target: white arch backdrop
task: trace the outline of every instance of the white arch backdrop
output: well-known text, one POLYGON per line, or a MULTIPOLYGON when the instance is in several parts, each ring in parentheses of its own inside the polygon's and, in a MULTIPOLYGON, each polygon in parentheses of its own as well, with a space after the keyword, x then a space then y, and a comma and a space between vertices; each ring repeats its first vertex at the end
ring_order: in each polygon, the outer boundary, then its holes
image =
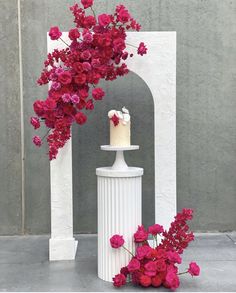
MULTIPOLYGON (((127 35, 127 43, 134 45, 138 45, 141 40, 148 46, 148 54, 142 57, 136 55, 127 61, 128 68, 140 76, 146 83, 150 89, 154 100, 155 134, 155 222, 161 224, 167 229, 176 212, 176 32, 129 32, 127 35)), ((74 259, 76 253, 77 243, 73 236, 73 203, 72 174, 72 156, 71 141, 69 141, 64 148, 60 150, 57 159, 50 163, 51 179, 51 235, 49 251, 50 260, 57 260, 74 259)), ((62 48, 66 46, 60 41, 51 41, 48 36, 48 53, 57 48, 62 48)), ((63 33, 62 38, 69 43, 67 33, 63 33)), ((136 52, 135 48, 129 46, 129 52, 136 52)))

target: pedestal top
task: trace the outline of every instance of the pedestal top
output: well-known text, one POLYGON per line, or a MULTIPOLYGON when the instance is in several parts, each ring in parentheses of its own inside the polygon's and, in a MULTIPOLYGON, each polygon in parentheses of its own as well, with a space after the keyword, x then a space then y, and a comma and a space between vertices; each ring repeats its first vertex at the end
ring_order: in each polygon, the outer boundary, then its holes
POLYGON ((108 177, 138 177, 143 175, 143 168, 133 167, 127 167, 126 169, 122 170, 118 170, 114 169, 111 167, 101 167, 96 169, 96 174, 97 176, 108 177))
POLYGON ((99 146, 101 147, 101 150, 110 151, 124 151, 133 150, 137 150, 139 149, 139 145, 122 146, 118 146, 104 145, 99 146))

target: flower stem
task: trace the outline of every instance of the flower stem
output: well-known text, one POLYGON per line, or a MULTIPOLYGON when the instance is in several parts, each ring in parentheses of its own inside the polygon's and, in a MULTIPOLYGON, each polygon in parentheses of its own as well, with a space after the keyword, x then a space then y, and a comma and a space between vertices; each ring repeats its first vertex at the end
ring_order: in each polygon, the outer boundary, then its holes
POLYGON ((43 141, 47 135, 48 135, 51 130, 52 129, 48 129, 48 130, 44 136, 43 136, 41 140, 43 141))
POLYGON ((180 273, 177 274, 180 275, 185 274, 189 272, 187 271, 180 273))
POLYGON ((90 9, 91 7, 91 11, 92 11, 95 18, 96 20, 96 15, 94 10, 93 9, 91 5, 90 9))
POLYGON ((130 251, 124 246, 122 246, 126 251, 134 257, 134 254, 130 251))
POLYGON ((128 45, 138 49, 138 47, 128 43, 125 44, 128 45))
POLYGON ((69 44, 67 44, 61 37, 60 39, 63 43, 69 47, 70 47, 69 44))

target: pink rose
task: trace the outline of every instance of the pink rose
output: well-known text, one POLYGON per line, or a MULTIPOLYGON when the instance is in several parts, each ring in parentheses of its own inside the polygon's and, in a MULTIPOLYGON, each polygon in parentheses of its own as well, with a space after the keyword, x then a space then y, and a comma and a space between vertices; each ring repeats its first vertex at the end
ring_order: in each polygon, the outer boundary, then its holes
POLYGON ((101 26, 106 26, 110 24, 111 20, 111 16, 107 14, 102 14, 98 16, 98 21, 101 26))
POLYGON ((36 100, 33 105, 34 110, 35 112, 38 116, 42 116, 44 113, 44 101, 40 100, 36 100))
POLYGON ((143 42, 142 41, 139 45, 137 53, 142 56, 147 53, 147 48, 143 42))
POLYGON ((73 28, 72 30, 71 28, 68 35, 71 40, 75 40, 80 37, 80 33, 78 29, 77 28, 73 28))
POLYGON ((124 274, 117 274, 117 276, 116 274, 114 278, 113 276, 113 285, 116 287, 120 287, 126 284, 126 278, 124 274))
POLYGON ((85 123, 87 120, 87 116, 83 113, 82 112, 78 112, 75 116, 75 119, 77 123, 81 125, 85 123))
POLYGON ((35 128, 33 129, 37 129, 40 128, 40 122, 38 118, 36 117, 31 117, 30 121, 31 125, 35 128))
POLYGON ((170 262, 181 264, 182 259, 181 258, 178 253, 174 251, 172 252, 173 251, 168 251, 167 254, 167 256, 170 262))
POLYGON ((72 103, 77 104, 79 103, 80 99, 78 95, 75 94, 71 96, 71 99, 72 103))
POLYGON ((42 145, 42 141, 40 137, 38 136, 34 136, 33 138, 33 142, 36 146, 40 147, 42 145))
POLYGON ((93 100, 91 99, 89 99, 86 104, 86 106, 85 106, 87 110, 93 110, 94 108, 93 100))
POLYGON ((123 236, 116 234, 114 235, 110 238, 110 243, 112 247, 112 248, 116 248, 116 249, 122 246, 123 246, 124 242, 125 242, 123 238, 123 236))
POLYGON ((81 73, 81 74, 76 75, 75 78, 75 83, 80 84, 78 85, 82 85, 85 84, 87 77, 86 79, 86 74, 81 73))
POLYGON ((84 7, 84 9, 86 9, 92 6, 93 4, 93 0, 81 0, 81 2, 84 7))
POLYGON ((49 33, 49 37, 50 35, 51 40, 57 40, 61 37, 62 33, 57 26, 55 27, 51 27, 49 33))
POLYGON ((138 225, 138 229, 134 235, 134 239, 136 243, 142 242, 147 240, 148 238, 148 233, 145 229, 143 225, 139 226, 138 225))
POLYGON ((66 93, 67 94, 63 94, 62 97, 63 102, 66 103, 70 102, 71 98, 70 94, 66 93))
POLYGON ((145 275, 150 276, 148 277, 152 277, 156 275, 156 262, 152 261, 150 261, 144 265, 145 271, 145 275))
POLYGON ((61 83, 65 85, 70 84, 72 80, 72 76, 70 72, 69 71, 66 71, 62 72, 62 73, 58 75, 58 79, 61 83))
POLYGON ((105 94, 105 93, 102 88, 95 88, 94 90, 93 88, 92 95, 95 100, 102 100, 102 99, 105 94))
POLYGON ((166 262, 162 259, 158 259, 160 260, 157 260, 156 264, 156 268, 158 272, 162 272, 166 270, 166 262))
POLYGON ((61 88, 61 84, 58 82, 54 81, 53 83, 52 81, 51 89, 55 90, 56 91, 60 89, 61 88))
POLYGON ((85 60, 89 60, 91 58, 91 54, 89 50, 86 50, 81 53, 81 58, 85 60))
POLYGON ((91 66, 89 62, 83 62, 82 64, 84 71, 90 71, 91 70, 91 66))
POLYGON ((189 265, 188 272, 193 276, 198 276, 200 273, 200 267, 195 263, 197 262, 191 262, 189 265))
POLYGON ((77 73, 81 73, 83 71, 83 67, 82 63, 78 62, 76 62, 73 64, 73 68, 77 73))
POLYGON ((57 104, 55 100, 51 98, 48 97, 45 101, 45 105, 44 105, 46 109, 47 111, 47 109, 51 110, 56 108, 57 104))
POLYGON ((165 279, 165 283, 169 289, 170 288, 173 289, 173 290, 178 288, 180 283, 179 281, 179 277, 172 271, 169 271, 169 273, 168 271, 165 279))
POLYGON ((127 267, 129 271, 129 272, 133 272, 140 269, 140 264, 139 260, 135 259, 137 258, 132 258, 127 267))
POLYGON ((83 34, 83 38, 84 42, 89 43, 91 43, 93 41, 93 37, 91 33, 87 32, 88 33, 83 34))
POLYGON ((81 99, 86 99, 87 98, 89 94, 88 95, 88 90, 84 89, 80 89, 79 91, 79 95, 81 99))
POLYGON ((98 59, 93 59, 91 63, 94 68, 98 68, 101 64, 100 60, 98 59))
POLYGON ((120 269, 120 273, 124 275, 125 275, 126 278, 129 273, 129 271, 127 267, 123 267, 120 269))
POLYGON ((162 282, 162 278, 158 275, 154 276, 156 277, 153 277, 151 281, 152 281, 152 285, 153 287, 157 287, 161 286, 162 282))
POLYGON ((150 286, 152 282, 150 277, 146 275, 141 275, 139 278, 140 285, 142 285, 144 287, 148 287, 150 286))
POLYGON ((141 260, 148 255, 151 251, 152 250, 150 246, 146 245, 141 246, 137 247, 136 252, 136 256, 138 260, 141 260))
POLYGON ((156 235, 161 233, 164 232, 163 226, 162 226, 158 224, 155 224, 153 225, 148 228, 148 232, 152 234, 152 235, 156 235))

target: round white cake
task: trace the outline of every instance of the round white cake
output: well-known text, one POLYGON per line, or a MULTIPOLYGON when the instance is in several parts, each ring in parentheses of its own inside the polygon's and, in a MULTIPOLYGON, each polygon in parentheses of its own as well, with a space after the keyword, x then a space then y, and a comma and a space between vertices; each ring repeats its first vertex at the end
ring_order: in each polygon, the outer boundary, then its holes
POLYGON ((110 145, 113 146, 130 146, 130 135, 131 137, 130 128, 131 124, 129 111, 124 107, 123 106, 122 111, 112 110, 108 111, 108 116, 110 120, 110 145))

